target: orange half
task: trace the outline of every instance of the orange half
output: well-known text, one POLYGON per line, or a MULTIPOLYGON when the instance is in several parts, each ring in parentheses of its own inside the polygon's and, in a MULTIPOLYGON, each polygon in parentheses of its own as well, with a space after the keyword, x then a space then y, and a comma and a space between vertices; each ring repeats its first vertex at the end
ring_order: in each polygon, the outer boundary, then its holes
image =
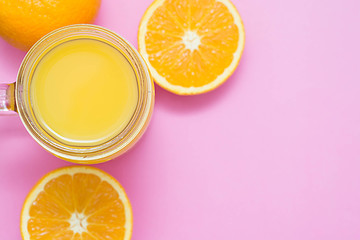
POLYGON ((244 27, 240 16, 233 4, 228 0, 155 0, 145 13, 140 24, 138 35, 139 50, 149 67, 156 83, 162 87, 176 94, 185 95, 200 94, 214 89, 223 83, 229 78, 239 63, 244 48, 245 38, 244 27))
POLYGON ((108 174, 96 168, 84 166, 76 166, 62 168, 51 172, 42 178, 35 186, 29 194, 24 204, 21 215, 21 232, 24 240, 103 240, 130 240, 132 231, 132 212, 130 203, 122 187, 117 180, 108 174))

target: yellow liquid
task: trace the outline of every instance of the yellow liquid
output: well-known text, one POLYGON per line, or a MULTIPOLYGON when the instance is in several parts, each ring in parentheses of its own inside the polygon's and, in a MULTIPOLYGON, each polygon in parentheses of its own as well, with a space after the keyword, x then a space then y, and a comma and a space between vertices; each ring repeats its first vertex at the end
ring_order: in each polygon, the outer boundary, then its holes
POLYGON ((30 87, 30 97, 34 114, 39 124, 48 134, 64 143, 77 146, 94 146, 105 142, 116 136, 127 126, 135 111, 138 99, 138 86, 136 76, 132 66, 119 50, 108 44, 94 39, 76 39, 62 43, 51 50, 40 60, 33 74, 30 87))

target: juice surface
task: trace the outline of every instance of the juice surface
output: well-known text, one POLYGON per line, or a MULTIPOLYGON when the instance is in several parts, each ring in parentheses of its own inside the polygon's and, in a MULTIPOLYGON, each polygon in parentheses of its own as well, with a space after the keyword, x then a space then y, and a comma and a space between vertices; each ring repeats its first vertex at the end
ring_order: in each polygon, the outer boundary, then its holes
POLYGON ((93 39, 76 39, 62 43, 51 50, 40 60, 33 74, 30 87, 30 97, 34 115, 41 126, 49 134, 64 143, 77 146, 94 146, 109 140, 121 132, 128 124, 136 109, 138 98, 138 87, 135 73, 131 65, 121 52, 109 44, 93 39))

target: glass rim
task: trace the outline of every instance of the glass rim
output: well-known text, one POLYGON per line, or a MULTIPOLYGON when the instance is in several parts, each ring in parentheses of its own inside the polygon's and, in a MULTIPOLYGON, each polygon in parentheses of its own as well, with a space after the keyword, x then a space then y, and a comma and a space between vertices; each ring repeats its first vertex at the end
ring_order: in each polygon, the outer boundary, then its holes
POLYGON ((15 92, 18 112, 23 123, 29 133, 40 145, 53 154, 63 159, 80 163, 88 163, 92 161, 106 161, 122 153, 131 147, 140 137, 144 131, 150 119, 154 103, 154 87, 150 72, 145 62, 137 50, 125 39, 109 29, 100 26, 89 24, 77 24, 67 26, 54 30, 43 37, 29 50, 24 59, 19 70, 17 79, 15 92), (38 124, 31 113, 31 103, 29 95, 29 88, 33 71, 42 57, 61 42, 71 38, 76 39, 82 37, 90 37, 112 45, 126 57, 131 65, 137 77, 139 94, 137 106, 134 115, 126 127, 114 137, 105 142, 98 145, 88 146, 77 146, 64 143, 50 135, 38 124))

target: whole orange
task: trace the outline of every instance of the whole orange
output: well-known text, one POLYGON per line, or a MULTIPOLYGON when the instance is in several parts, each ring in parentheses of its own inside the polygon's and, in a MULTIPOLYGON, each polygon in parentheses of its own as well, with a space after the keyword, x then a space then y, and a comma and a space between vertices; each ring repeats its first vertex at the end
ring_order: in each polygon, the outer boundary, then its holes
POLYGON ((12 45, 23 50, 27 50, 39 39, 46 34, 60 27, 72 24, 83 23, 90 23, 95 19, 102 0, 0 0, 0 35, 8 42, 12 45))

